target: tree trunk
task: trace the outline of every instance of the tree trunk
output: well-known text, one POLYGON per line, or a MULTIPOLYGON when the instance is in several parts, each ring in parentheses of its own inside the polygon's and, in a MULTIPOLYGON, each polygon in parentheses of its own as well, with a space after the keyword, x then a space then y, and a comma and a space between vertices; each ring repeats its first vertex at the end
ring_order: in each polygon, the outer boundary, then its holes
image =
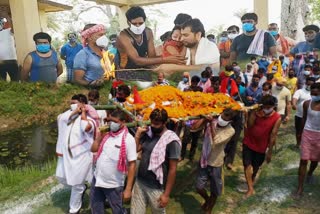
POLYGON ((281 13, 281 31, 284 36, 288 36, 299 41, 303 41, 304 39, 304 35, 302 31, 302 29, 307 23, 306 24, 307 16, 309 11, 308 6, 308 1, 306 0, 282 0, 281 13))

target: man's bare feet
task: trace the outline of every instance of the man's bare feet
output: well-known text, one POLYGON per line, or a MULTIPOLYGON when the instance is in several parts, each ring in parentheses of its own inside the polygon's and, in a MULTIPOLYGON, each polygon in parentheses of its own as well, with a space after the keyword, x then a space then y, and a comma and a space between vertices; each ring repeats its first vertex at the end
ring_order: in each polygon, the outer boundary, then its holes
POLYGON ((291 196, 292 198, 296 200, 300 200, 301 199, 303 195, 302 191, 298 191, 300 190, 297 191, 292 193, 291 196))
POLYGON ((245 199, 249 198, 250 197, 255 194, 255 192, 252 188, 252 190, 248 190, 245 195, 244 198, 245 199))
POLYGON ((208 207, 208 202, 206 199, 205 202, 201 205, 201 209, 204 211, 206 211, 208 207))

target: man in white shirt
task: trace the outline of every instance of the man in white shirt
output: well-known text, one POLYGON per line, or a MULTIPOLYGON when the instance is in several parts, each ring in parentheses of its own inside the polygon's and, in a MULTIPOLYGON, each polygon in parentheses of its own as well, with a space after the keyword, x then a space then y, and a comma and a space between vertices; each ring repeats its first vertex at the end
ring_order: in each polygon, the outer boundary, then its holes
POLYGON ((9 74, 11 81, 18 81, 19 79, 19 72, 16 52, 14 39, 13 35, 12 30, 11 28, 5 28, 5 24, 8 20, 5 18, 0 16, 0 79, 5 80, 6 80, 7 76, 7 74, 9 74))
POLYGON ((281 116, 283 124, 284 123, 288 122, 289 118, 290 118, 291 106, 291 93, 289 89, 288 89, 284 86, 286 83, 286 79, 282 77, 278 77, 276 80, 276 87, 272 87, 272 95, 276 97, 278 101, 277 110, 277 111, 281 116))
POLYGON ((201 72, 207 67, 211 67, 213 71, 213 75, 217 76, 219 71, 220 63, 220 55, 219 50, 216 44, 205 38, 205 31, 203 25, 199 19, 190 19, 183 24, 181 28, 181 38, 180 40, 187 49, 186 54, 186 65, 168 64, 162 64, 154 70, 157 72, 163 72, 167 74, 171 74, 176 72, 189 71, 191 77, 195 75, 200 76, 201 72))
POLYGON ((96 123, 88 114, 85 104, 87 104, 87 100, 86 96, 82 94, 72 96, 70 109, 58 116, 58 138, 56 148, 56 153, 58 157, 58 160, 56 172, 56 177, 61 183, 72 187, 69 205, 69 213, 78 213, 82 205, 82 199, 87 187, 85 183, 87 180, 90 184, 92 177, 92 162, 93 156, 90 150, 92 143, 93 143, 96 129, 96 123))
POLYGON ((311 99, 310 90, 311 85, 314 83, 315 83, 315 79, 312 77, 308 77, 306 80, 306 84, 304 88, 298 90, 294 93, 292 101, 292 109, 295 110, 296 110, 295 119, 295 123, 297 147, 301 146, 300 145, 302 132, 303 131, 302 127, 303 121, 303 105, 304 101, 309 100, 311 99))
POLYGON ((123 200, 125 201, 131 198, 131 194, 135 172, 136 162, 137 156, 135 139, 128 131, 127 127, 125 125, 125 114, 121 111, 115 110, 107 120, 110 122, 110 132, 101 139, 99 136, 92 145, 91 152, 97 152, 96 157, 96 166, 94 174, 94 178, 91 187, 90 199, 91 201, 91 210, 93 214, 98 213, 104 213, 104 203, 107 198, 113 213, 118 214, 126 213, 125 209, 122 205, 123 200), (124 183, 126 173, 127 175, 127 182, 124 190, 124 183))

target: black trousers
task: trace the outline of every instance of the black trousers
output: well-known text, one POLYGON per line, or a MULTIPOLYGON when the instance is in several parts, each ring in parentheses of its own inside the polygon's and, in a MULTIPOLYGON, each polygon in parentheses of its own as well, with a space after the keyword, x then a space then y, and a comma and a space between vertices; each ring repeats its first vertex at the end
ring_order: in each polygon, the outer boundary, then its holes
POLYGON ((234 119, 231 125, 235 129, 235 133, 234 135, 227 144, 225 148, 225 165, 232 164, 233 164, 236 152, 237 146, 237 144, 239 140, 241 132, 243 128, 243 119, 242 114, 238 114, 234 119))
POLYGON ((19 69, 18 64, 16 60, 7 60, 1 61, 0 59, 0 77, 2 80, 6 80, 7 73, 9 74, 11 81, 18 81, 20 80, 19 69))
POLYGON ((198 139, 202 130, 195 132, 190 132, 190 128, 186 128, 183 138, 182 143, 181 153, 181 157, 182 159, 184 158, 186 154, 186 150, 187 146, 191 139, 191 146, 189 154, 189 159, 192 160, 193 160, 194 156, 195 155, 198 143, 198 139))

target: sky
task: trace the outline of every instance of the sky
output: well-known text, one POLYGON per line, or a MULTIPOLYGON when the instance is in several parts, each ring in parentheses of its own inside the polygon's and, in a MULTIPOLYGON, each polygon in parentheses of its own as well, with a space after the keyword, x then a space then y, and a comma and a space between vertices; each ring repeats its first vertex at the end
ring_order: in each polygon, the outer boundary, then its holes
MULTIPOLYGON (((204 25, 206 31, 207 31, 213 28, 217 28, 219 25, 223 25, 227 28, 228 26, 236 24, 240 27, 240 20, 236 17, 233 14, 241 9, 245 9, 249 12, 253 12, 253 0, 191 0, 181 1, 172 3, 160 4, 156 6, 162 9, 165 13, 169 15, 168 19, 165 21, 161 21, 161 25, 159 27, 159 35, 167 30, 170 30, 173 26, 173 21, 176 15, 180 12, 190 14, 194 18, 199 18, 204 25)), ((280 20, 281 8, 280 0, 269 0, 269 23, 275 22, 280 24, 280 20)))
MULTIPOLYGON (((186 0, 169 3, 161 4, 144 7, 147 17, 159 20, 159 17, 152 15, 152 8, 160 9, 167 16, 158 21, 158 31, 154 33, 157 40, 163 33, 172 29, 173 27, 173 20, 178 13, 185 13, 189 14, 194 18, 199 18, 204 25, 206 31, 217 28, 222 25, 226 28, 231 25, 237 24, 240 28, 241 21, 233 14, 236 12, 244 9, 249 12, 253 12, 253 0, 186 0)), ((90 20, 91 23, 99 23, 107 25, 107 21, 105 16, 99 9, 92 9, 79 17, 83 20, 90 20)), ((269 23, 274 22, 280 24, 281 0, 269 0, 269 23)), ((68 3, 70 0, 54 0, 63 3, 68 3)), ((86 7, 95 4, 92 2, 86 2, 86 7)), ((83 27, 81 23, 78 28, 83 27)))

